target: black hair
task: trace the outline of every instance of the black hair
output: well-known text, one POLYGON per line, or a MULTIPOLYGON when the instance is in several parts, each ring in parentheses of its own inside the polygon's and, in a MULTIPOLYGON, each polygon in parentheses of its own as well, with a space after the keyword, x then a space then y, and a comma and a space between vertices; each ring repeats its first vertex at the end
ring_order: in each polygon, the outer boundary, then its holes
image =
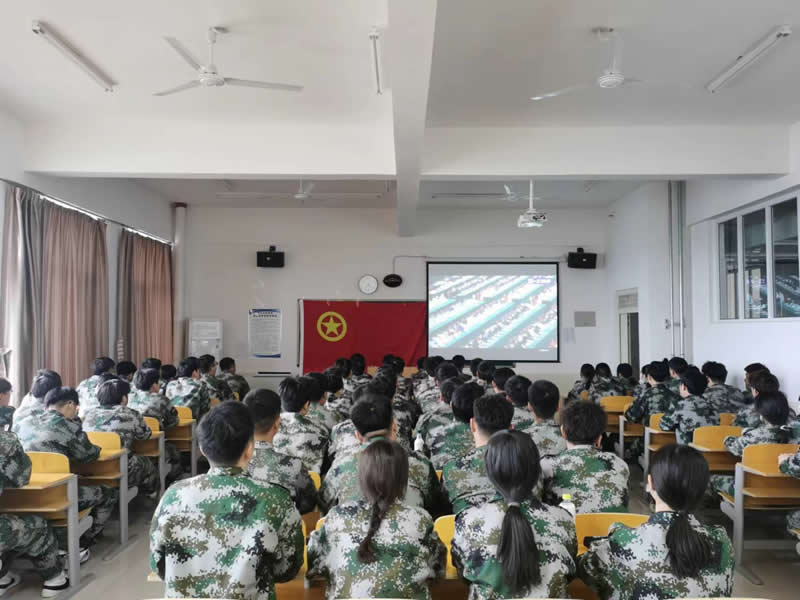
POLYGON ((311 379, 314 381, 311 392, 311 403, 319 403, 327 390, 328 384, 328 379, 324 374, 317 372, 311 372, 306 374, 306 377, 311 379))
POLYGON ((130 392, 130 384, 125 380, 118 378, 114 378, 100 384, 97 388, 97 400, 101 406, 115 406, 121 404, 123 398, 127 396, 130 392))
POLYGON ((744 367, 744 371, 749 374, 759 371, 765 371, 769 372, 769 368, 764 365, 764 364, 756 362, 757 363, 751 363, 744 367))
POLYGON ((153 385, 159 383, 159 371, 154 368, 139 369, 134 377, 133 381, 135 388, 142 391, 149 392, 153 385))
POLYGON ((171 364, 164 364, 160 369, 160 377, 168 381, 175 379, 177 376, 177 370, 175 366, 171 364))
POLYGON ((397 356, 393 356, 390 362, 394 369, 398 377, 402 377, 406 365, 405 360, 401 357, 397 356))
POLYGON ((41 369, 35 374, 32 384, 30 392, 31 395, 36 398, 43 399, 49 391, 55 388, 60 388, 62 385, 62 380, 60 375, 55 371, 47 369, 41 369))
POLYGON ((137 370, 137 366, 131 361, 125 360, 117 363, 116 368, 116 372, 119 377, 126 377, 133 375, 137 370))
POLYGON ((628 363, 620 363, 617 367, 616 372, 617 376, 619 376, 628 379, 633 376, 633 367, 628 363))
POLYGON ((605 362, 601 362, 596 365, 595 370, 595 377, 611 378, 611 370, 609 365, 605 362))
POLYGON ((353 376, 359 376, 363 375, 366 369, 366 359, 362 354, 356 353, 350 357, 351 369, 353 376))
POLYGON ((279 391, 282 407, 285 412, 297 413, 301 411, 306 404, 314 400, 319 388, 318 383, 313 379, 309 377, 288 377, 281 381, 279 385, 279 391))
POLYGON ((648 375, 654 379, 658 383, 663 383, 669 376, 669 368, 667 363, 663 361, 652 361, 649 366, 648 375))
POLYGON ((532 493, 541 475, 540 456, 537 448, 530 435, 517 431, 499 431, 490 438, 485 455, 485 467, 488 478, 507 504, 497 548, 497 558, 502 567, 504 581, 511 589, 515 596, 541 582, 538 547, 534 530, 523 514, 520 504, 532 498, 532 493))
POLYGON ((766 393, 776 392, 780 390, 780 386, 778 378, 773 374, 767 371, 759 371, 750 375, 750 386, 760 395, 766 393))
POLYGON ((470 382, 459 386, 454 392, 451 401, 451 407, 455 418, 462 423, 468 423, 473 416, 474 401, 485 393, 484 387, 474 382, 470 382))
POLYGON ((687 362, 684 358, 680 357, 672 357, 668 362, 669 369, 670 369, 680 376, 686 371, 689 366, 687 362))
POLYGON ((431 377, 435 376, 436 369, 440 363, 436 359, 435 357, 429 356, 424 359, 423 364, 423 368, 427 374, 431 377))
POLYGON ((646 377, 649 373, 650 369, 650 365, 648 364, 646 364, 641 367, 641 374, 645 376, 646 377))
POLYGON ((593 445, 605 430, 607 425, 607 415, 601 406, 592 402, 571 402, 564 409, 562 415, 562 425, 565 437, 570 443, 582 445, 586 444, 593 445))
POLYGON ((191 377, 194 372, 199 370, 200 368, 199 360, 196 358, 188 357, 181 361, 178 366, 177 373, 178 377, 191 377))
POLYGON ((586 382, 586 390, 588 388, 595 375, 595 369, 593 365, 589 363, 584 363, 581 367, 580 371, 580 375, 582 379, 586 382))
POLYGON ((335 365, 338 369, 339 368, 342 373, 342 378, 345 379, 350 377, 352 369, 351 362, 349 358, 344 357, 336 358, 335 365))
POLYGON ((4 394, 10 392, 12 388, 11 384, 7 379, 0 377, 0 394, 4 394))
POLYGON ((391 364, 394 357, 395 356, 390 353, 388 353, 383 356, 381 365, 382 364, 391 364))
POLYGON ((434 376, 435 380, 441 384, 444 380, 459 376, 459 371, 457 367, 452 363, 446 361, 439 364, 435 371, 434 376))
POLYGON ((222 372, 226 372, 233 368, 235 368, 236 364, 234 359, 230 357, 223 357, 219 362, 219 367, 222 372))
POLYGON ((479 358, 473 358, 470 362, 470 371, 473 376, 473 377, 477 377, 478 366, 483 362, 484 362, 483 359, 479 358))
POLYGON ((511 378, 515 376, 514 370, 509 367, 497 367, 493 372, 492 376, 492 380, 499 390, 504 390, 506 382, 511 378))
POLYGON ((383 376, 375 377, 367 383, 367 391, 372 394, 381 395, 389 398, 393 398, 396 390, 396 382, 383 376))
POLYGON ((487 361, 483 360, 478 366, 477 371, 477 378, 487 383, 491 383, 493 381, 493 377, 495 369, 495 365, 491 361, 487 361))
POLYGON ((254 439, 254 425, 249 408, 242 403, 235 401, 225 401, 211 409, 201 420, 198 430, 198 439, 201 450, 212 465, 227 466, 234 466, 239 462, 248 445, 254 439))
POLYGON ((215 357, 209 354, 203 354, 198 358, 199 362, 199 366, 201 373, 205 374, 210 373, 211 369, 217 364, 215 357))
POLYGON ((352 404, 353 404, 364 397, 369 393, 368 383, 363 383, 354 389, 352 395, 352 404))
POLYGON ((701 372, 714 383, 725 383, 727 378, 728 372, 724 364, 712 361, 707 361, 702 366, 701 372))
POLYGON ((337 368, 328 368, 323 374, 326 378, 326 390, 329 392, 334 394, 343 388, 343 380, 341 375, 341 371, 337 368))
POLYGON ((444 381, 440 385, 440 394, 443 399, 447 404, 451 404, 452 400, 453 394, 457 388, 463 384, 460 378, 456 377, 453 377, 444 381))
POLYGON ((543 419, 551 419, 558 409, 560 398, 560 393, 558 387, 550 381, 546 380, 537 380, 531 384, 528 390, 528 401, 535 415, 543 419))
POLYGON ((374 394, 367 394, 354 404, 350 411, 350 417, 356 429, 362 437, 374 432, 385 431, 388 433, 392 427, 392 421, 393 417, 391 399, 385 396, 374 394))
POLYGON ((703 394, 707 387, 707 381, 706 376, 701 373, 696 367, 692 367, 685 370, 680 377, 680 383, 686 386, 691 395, 699 396, 703 394))
POLYGON ((77 392, 74 388, 63 386, 50 389, 46 394, 44 398, 45 406, 48 407, 55 406, 56 408, 60 408, 69 402, 74 402, 77 406, 79 403, 79 396, 77 392))
POLYGON ((755 409, 770 425, 777 426, 781 426, 786 425, 790 414, 790 410, 786 396, 780 391, 760 392, 755 399, 755 409))
POLYGON ((466 360, 464 356, 460 354, 456 354, 458 355, 454 355, 451 361, 456 367, 459 371, 459 372, 463 371, 466 364, 466 360))
POLYGON ((512 406, 505 398, 503 394, 493 394, 480 397, 474 400, 473 409, 473 417, 476 425, 482 433, 490 435, 500 430, 509 429, 514 415, 514 410, 512 406))
POLYGON ((115 366, 115 362, 109 357, 99 357, 94 359, 92 363, 91 368, 93 375, 99 375, 105 372, 109 371, 115 366))
POLYGON ((531 385, 531 380, 524 376, 520 375, 515 375, 505 380, 504 391, 514 406, 522 408, 527 406, 529 399, 529 389, 531 385))
POLYGON ((377 378, 381 377, 388 380, 392 385, 395 389, 398 377, 396 371, 392 365, 383 365, 377 369, 373 378, 377 378))
POLYGON ((140 366, 141 369, 154 369, 159 370, 162 365, 162 361, 157 358, 151 357, 143 360, 140 366))
POLYGON ((359 545, 357 553, 358 560, 363 563, 374 563, 376 558, 373 546, 373 539, 388 511, 394 503, 405 495, 408 481, 409 462, 407 453, 397 442, 386 440, 377 440, 358 453, 358 473, 359 483, 363 496, 371 505, 371 514, 369 526, 366 536, 359 545))
POLYGON ((424 362, 427 358, 423 356, 424 357, 419 357, 416 362, 416 367, 417 365, 418 372, 424 370, 424 362))
POLYGON ((259 433, 267 432, 272 427, 279 417, 281 413, 281 399, 279 395, 272 390, 262 388, 249 391, 243 400, 244 405, 249 409, 254 425, 254 430, 259 433))
POLYGON ((702 453, 688 445, 669 444, 658 450, 652 457, 650 467, 653 488, 658 495, 675 513, 669 525, 666 536, 666 542, 671 571, 677 578, 696 577, 702 569, 709 567, 714 559, 712 544, 708 537, 694 529, 691 525, 689 515, 700 503, 708 486, 710 478, 708 463, 702 453))

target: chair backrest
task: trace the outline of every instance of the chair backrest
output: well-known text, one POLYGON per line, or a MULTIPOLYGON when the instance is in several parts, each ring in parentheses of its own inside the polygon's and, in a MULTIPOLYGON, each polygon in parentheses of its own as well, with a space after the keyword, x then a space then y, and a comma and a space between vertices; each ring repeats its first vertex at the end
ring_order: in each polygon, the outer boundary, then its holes
POLYGON ((211 397, 213 398, 210 398, 210 404, 209 402, 210 407, 214 407, 220 404, 221 403, 219 399, 215 397, 211 397))
POLYGON ((317 522, 315 529, 316 530, 320 530, 324 524, 325 520, 325 517, 320 517, 317 522))
POLYGON ((175 406, 178 415, 180 420, 189 420, 193 418, 192 412, 190 407, 184 406, 175 406))
POLYGON ((589 391, 587 390, 583 390, 579 395, 580 400, 586 401, 589 400, 589 391))
POLYGON ((321 478, 319 473, 313 471, 309 471, 309 475, 317 490, 319 490, 321 486, 321 478))
POLYGON ((637 527, 645 522, 649 519, 648 515, 628 513, 588 513, 584 514, 577 514, 575 520, 577 540, 580 548, 583 544, 584 538, 588 536, 593 537, 604 537, 608 535, 610 526, 614 523, 619 523, 631 527, 637 527))
POLYGON ((649 427, 656 430, 660 429, 660 423, 665 413, 655 413, 650 416, 649 423, 649 427))
POLYGON ((99 447, 104 450, 117 450, 121 449, 121 441, 118 434, 111 432, 87 432, 87 436, 91 443, 99 447))
POLYGON ((778 456, 782 454, 793 454, 797 452, 798 448, 798 444, 756 444, 745 447, 742 457, 742 464, 745 469, 750 468, 761 472, 768 475, 782 476, 778 466, 778 456))
POLYGON ((158 419, 153 417, 149 417, 145 416, 143 418, 145 422, 152 432, 156 432, 160 431, 160 425, 158 419))
POLYGON ((633 397, 627 396, 607 396, 600 399, 600 403, 604 410, 608 412, 620 413, 624 412, 625 406, 633 402, 634 401, 633 397))
POLYGON ((434 530, 447 549, 446 577, 449 579, 456 577, 457 572, 452 562, 451 547, 454 535, 455 515, 445 515, 436 519, 434 523, 434 530))
POLYGON ((720 413, 719 417, 721 426, 731 426, 736 418, 736 413, 720 413))
POLYGON ((731 436, 739 437, 742 432, 742 427, 726 426, 703 426, 694 430, 693 435, 693 443, 708 449, 722 451, 727 450, 723 442, 726 437, 731 436))
POLYGON ((33 473, 70 473, 69 461, 66 456, 58 453, 44 452, 28 452, 27 454, 31 461, 33 473))
POLYGON ((439 481, 441 481, 442 477, 442 475, 443 471, 440 469, 438 470, 436 470, 436 474, 439 481))
POLYGON ((233 393, 234 399, 237 401, 241 401, 239 393, 234 391, 233 393))

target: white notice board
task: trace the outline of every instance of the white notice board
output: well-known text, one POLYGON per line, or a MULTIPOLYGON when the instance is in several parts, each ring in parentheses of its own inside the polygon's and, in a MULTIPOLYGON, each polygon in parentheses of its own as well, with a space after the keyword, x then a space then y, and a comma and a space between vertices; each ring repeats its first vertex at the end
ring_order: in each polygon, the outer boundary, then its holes
POLYGON ((248 332, 249 352, 252 357, 259 358, 280 358, 281 354, 282 316, 279 308, 268 309, 252 308, 248 312, 248 332))

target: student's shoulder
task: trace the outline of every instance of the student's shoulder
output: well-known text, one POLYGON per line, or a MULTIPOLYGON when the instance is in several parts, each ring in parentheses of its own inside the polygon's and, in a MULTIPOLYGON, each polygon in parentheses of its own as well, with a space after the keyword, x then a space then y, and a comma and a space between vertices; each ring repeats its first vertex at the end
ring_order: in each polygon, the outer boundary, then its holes
POLYGON ((433 520, 429 513, 424 508, 405 504, 397 504, 393 510, 393 516, 399 521, 410 526, 414 526, 418 528, 433 528, 433 520))

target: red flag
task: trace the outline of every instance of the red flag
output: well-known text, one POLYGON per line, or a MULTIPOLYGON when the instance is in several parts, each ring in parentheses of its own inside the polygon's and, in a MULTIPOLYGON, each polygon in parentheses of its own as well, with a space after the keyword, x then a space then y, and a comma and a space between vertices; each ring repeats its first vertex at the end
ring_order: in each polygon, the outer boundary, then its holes
POLYGON ((415 366, 416 360, 426 353, 426 302, 368 302, 346 301, 317 301, 303 300, 303 368, 304 372, 321 371, 331 366, 338 357, 348 357, 357 352, 365 356, 367 365, 380 365, 385 354, 391 354, 403 358, 408 366, 415 366))

